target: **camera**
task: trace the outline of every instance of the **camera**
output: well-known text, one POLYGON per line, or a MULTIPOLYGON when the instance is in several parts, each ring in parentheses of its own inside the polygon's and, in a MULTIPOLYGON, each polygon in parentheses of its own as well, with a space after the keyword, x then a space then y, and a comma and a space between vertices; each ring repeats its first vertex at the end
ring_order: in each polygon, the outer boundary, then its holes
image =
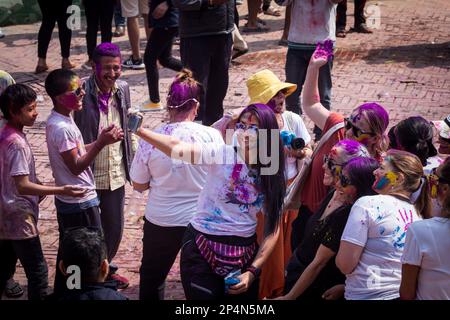
POLYGON ((304 139, 300 138, 297 138, 295 134, 289 131, 284 131, 280 132, 281 139, 284 146, 290 147, 295 150, 302 149, 305 147, 305 143, 304 139))

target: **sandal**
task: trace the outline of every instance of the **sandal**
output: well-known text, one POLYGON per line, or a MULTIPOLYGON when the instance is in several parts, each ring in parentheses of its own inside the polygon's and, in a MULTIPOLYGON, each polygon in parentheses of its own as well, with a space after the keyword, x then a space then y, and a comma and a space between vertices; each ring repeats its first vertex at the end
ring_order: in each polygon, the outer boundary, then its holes
POLYGON ((37 65, 35 70, 35 74, 38 74, 46 71, 50 68, 46 65, 37 65))
POLYGON ((267 10, 263 11, 265 15, 269 15, 277 17, 281 16, 281 11, 278 9, 274 8, 271 6, 269 6, 269 8, 267 10))
POLYGON ((245 25, 242 31, 244 33, 253 33, 266 32, 270 30, 271 29, 267 27, 262 24, 258 23, 256 27, 249 27, 248 24, 245 25))
POLYGON ((16 298, 22 296, 24 292, 22 288, 18 282, 14 281, 14 279, 9 279, 6 284, 5 289, 5 295, 9 298, 16 298))

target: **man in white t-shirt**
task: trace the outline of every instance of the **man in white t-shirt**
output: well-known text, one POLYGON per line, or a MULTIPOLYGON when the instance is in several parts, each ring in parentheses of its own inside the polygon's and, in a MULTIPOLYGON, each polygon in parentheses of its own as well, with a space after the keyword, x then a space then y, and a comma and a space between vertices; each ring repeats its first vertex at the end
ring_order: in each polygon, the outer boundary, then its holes
MULTIPOLYGON (((93 227, 101 229, 99 203, 95 189, 94 177, 89 166, 104 146, 114 143, 123 139, 123 130, 113 126, 103 129, 97 140, 90 144, 85 146, 81 133, 72 118, 72 111, 81 110, 84 91, 80 85, 80 78, 71 70, 58 69, 51 72, 46 79, 45 84, 47 94, 51 97, 54 107, 47 121, 46 132, 46 137, 50 163, 55 181, 56 186, 71 185, 82 187, 87 190, 83 197, 74 197, 63 195, 57 195, 55 200, 60 236, 62 238, 66 229, 85 226, 93 227)), ((64 288, 63 276, 57 267, 55 282, 55 294, 59 295, 64 288)), ((58 251, 57 264, 61 258, 58 251)))

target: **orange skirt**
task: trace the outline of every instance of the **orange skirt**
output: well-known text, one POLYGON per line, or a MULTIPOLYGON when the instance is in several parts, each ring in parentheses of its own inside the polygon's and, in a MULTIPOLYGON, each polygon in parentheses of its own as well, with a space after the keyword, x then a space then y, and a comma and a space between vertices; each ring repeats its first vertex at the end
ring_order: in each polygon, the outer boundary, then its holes
MULTIPOLYGON (((280 232, 273 251, 264 264, 261 271, 259 286, 259 299, 268 298, 274 298, 282 295, 283 293, 285 277, 285 269, 292 254, 291 243, 292 222, 296 219, 298 212, 297 210, 288 210, 283 213, 283 218, 280 227, 280 232)), ((264 215, 260 212, 257 217, 257 226, 256 231, 258 243, 261 244, 264 234, 264 215)))

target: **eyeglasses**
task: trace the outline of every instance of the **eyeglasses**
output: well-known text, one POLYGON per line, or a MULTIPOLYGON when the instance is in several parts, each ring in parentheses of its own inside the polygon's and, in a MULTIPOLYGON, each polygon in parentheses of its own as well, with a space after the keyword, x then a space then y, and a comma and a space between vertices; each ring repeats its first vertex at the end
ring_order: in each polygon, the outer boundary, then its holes
POLYGON ((241 122, 237 122, 239 123, 236 123, 235 128, 237 130, 247 131, 248 130, 255 133, 259 131, 257 130, 259 129, 256 125, 252 124, 247 125, 241 122))
POLYGON ((358 137, 363 134, 367 134, 371 136, 372 136, 376 135, 372 132, 363 131, 363 130, 353 124, 351 120, 349 118, 345 118, 344 121, 346 130, 352 129, 352 132, 355 137, 358 137))
POLYGON ((350 179, 350 178, 347 177, 341 172, 339 176, 341 186, 345 188, 346 187, 350 185, 352 185, 352 183, 350 179))
POLYGON ((325 155, 323 159, 323 163, 326 164, 329 169, 329 170, 334 171, 332 170, 336 167, 342 167, 344 164, 335 163, 332 158, 328 155, 325 155))

